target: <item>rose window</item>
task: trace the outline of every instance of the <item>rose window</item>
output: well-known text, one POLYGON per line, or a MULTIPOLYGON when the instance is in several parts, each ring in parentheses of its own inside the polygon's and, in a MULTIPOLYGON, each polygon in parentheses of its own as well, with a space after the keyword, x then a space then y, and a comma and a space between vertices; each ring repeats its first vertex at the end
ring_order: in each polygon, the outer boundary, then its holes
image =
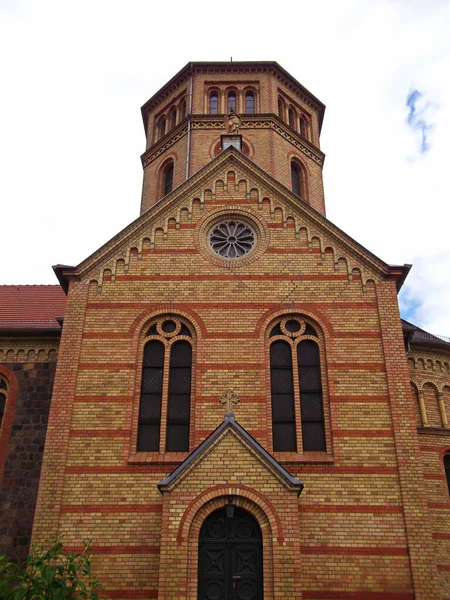
POLYGON ((256 236, 254 231, 251 226, 244 222, 235 220, 227 220, 216 224, 209 234, 209 244, 213 251, 222 258, 233 259, 242 257, 250 253, 254 248, 256 241, 256 236))

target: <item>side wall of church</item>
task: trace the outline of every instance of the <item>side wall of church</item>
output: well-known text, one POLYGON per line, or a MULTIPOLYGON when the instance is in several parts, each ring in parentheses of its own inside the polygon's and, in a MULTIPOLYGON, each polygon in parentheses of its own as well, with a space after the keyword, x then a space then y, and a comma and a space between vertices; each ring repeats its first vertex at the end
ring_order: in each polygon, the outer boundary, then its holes
MULTIPOLYGON (((229 170, 206 182, 197 197, 185 197, 149 224, 143 238, 122 249, 123 255, 103 261, 102 270, 84 281, 71 283, 60 351, 34 536, 35 542, 60 532, 69 548, 80 548, 82 539, 91 538, 95 554, 95 570, 112 598, 169 598, 158 594, 158 581, 173 574, 159 571, 162 536, 175 535, 191 500, 204 491, 202 479, 194 476, 183 506, 163 511, 163 502, 157 486, 189 453, 136 452, 136 444, 144 338, 152 320, 161 315, 180 317, 189 325, 193 336, 194 356, 190 446, 192 452, 224 419, 219 397, 230 387, 242 399, 235 409, 236 419, 266 450, 273 453, 268 338, 270 325, 282 316, 300 315, 312 322, 320 334, 327 446, 325 452, 274 452, 274 456, 294 475, 305 481, 305 489, 297 501, 299 522, 295 523, 299 564, 296 582, 304 599, 389 597, 406 600, 435 598, 433 570, 421 492, 422 467, 408 457, 417 445, 413 405, 409 392, 394 281, 384 280, 303 216, 295 206, 281 202, 261 185, 252 195, 248 175, 229 170), (210 218, 231 213, 236 218, 249 218, 262 227, 254 260, 246 260, 233 269, 211 256, 202 234, 210 218)), ((292 533, 292 519, 283 508, 286 496, 275 488, 248 492, 280 516, 280 527, 292 533)), ((223 456, 208 466, 208 478, 215 468, 220 485, 243 486, 252 479, 253 461, 242 463, 233 478, 222 471, 223 456)), ((273 590, 283 590, 282 598, 300 597, 288 589, 281 564, 273 571, 273 590)), ((188 577, 189 554, 178 554, 177 569, 188 577)), ((187 585, 177 598, 196 598, 196 592, 187 585)))
POLYGON ((450 353, 434 348, 422 347, 414 345, 408 354, 408 361, 411 384, 411 393, 416 409, 416 415, 426 494, 433 540, 433 544, 443 597, 447 595, 450 588, 450 527, 449 523, 450 499, 450 490, 444 465, 444 457, 450 454, 450 353))
POLYGON ((59 341, 45 342, 27 339, 19 342, 13 341, 2 345, 1 351, 5 360, 0 363, 0 377, 6 382, 7 396, 5 411, 0 430, 0 555, 4 555, 13 560, 20 561, 25 559, 29 550, 43 455, 49 410, 56 365, 56 352, 59 341))

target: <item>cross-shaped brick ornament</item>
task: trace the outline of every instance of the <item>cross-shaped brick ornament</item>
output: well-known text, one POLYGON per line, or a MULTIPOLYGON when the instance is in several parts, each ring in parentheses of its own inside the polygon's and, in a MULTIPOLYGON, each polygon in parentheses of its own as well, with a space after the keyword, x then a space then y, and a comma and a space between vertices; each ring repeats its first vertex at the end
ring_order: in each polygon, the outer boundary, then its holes
POLYGON ((233 405, 238 404, 240 400, 239 396, 230 389, 224 393, 220 399, 222 405, 226 406, 226 414, 233 414, 233 405))

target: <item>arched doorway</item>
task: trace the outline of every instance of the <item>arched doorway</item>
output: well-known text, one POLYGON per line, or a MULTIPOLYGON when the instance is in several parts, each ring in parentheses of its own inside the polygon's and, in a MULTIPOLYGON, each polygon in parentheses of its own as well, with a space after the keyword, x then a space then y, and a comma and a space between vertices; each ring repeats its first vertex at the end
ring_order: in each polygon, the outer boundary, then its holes
POLYGON ((206 518, 200 530, 199 541, 198 600, 263 600, 263 592, 262 534, 258 523, 250 513, 238 507, 229 505, 215 511, 206 518))

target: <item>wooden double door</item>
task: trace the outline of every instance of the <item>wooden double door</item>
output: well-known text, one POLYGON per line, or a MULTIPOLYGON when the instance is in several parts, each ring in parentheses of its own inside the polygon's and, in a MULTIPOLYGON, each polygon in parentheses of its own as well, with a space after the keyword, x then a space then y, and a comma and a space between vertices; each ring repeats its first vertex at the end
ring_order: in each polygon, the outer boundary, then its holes
POLYGON ((200 532, 199 541, 199 587, 198 596, 199 600, 263 600, 263 574, 262 551, 262 537, 260 527, 252 515, 246 511, 237 507, 227 508, 225 507, 214 512, 205 519, 200 532))

